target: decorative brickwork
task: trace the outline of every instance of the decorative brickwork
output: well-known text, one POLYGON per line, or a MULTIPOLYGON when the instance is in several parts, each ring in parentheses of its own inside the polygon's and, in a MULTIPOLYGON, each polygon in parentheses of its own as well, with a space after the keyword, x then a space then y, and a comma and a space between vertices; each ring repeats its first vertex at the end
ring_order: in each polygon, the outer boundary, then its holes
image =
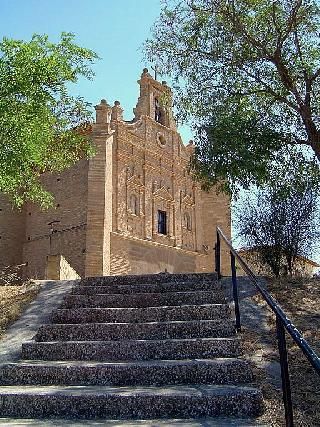
MULTIPOLYGON (((59 175, 46 175, 43 179, 45 186, 55 194, 56 208, 41 213, 36 206, 26 206, 22 213, 10 212, 8 204, 0 200, 0 248, 2 265, 27 262, 26 274, 40 278, 45 276, 45 262, 48 255, 63 255, 72 268, 81 276, 97 276, 113 274, 155 273, 166 270, 170 272, 209 272, 213 270, 213 251, 216 225, 220 225, 226 234, 230 236, 230 212, 229 201, 226 196, 203 192, 188 173, 188 163, 195 146, 191 142, 185 147, 176 129, 171 108, 171 91, 165 82, 158 82, 144 69, 140 81, 140 96, 134 112, 134 119, 129 122, 123 120, 123 111, 118 100, 112 108, 104 99, 96 108, 96 122, 92 127, 92 137, 96 147, 96 155, 88 161, 83 161, 59 175)), ((227 254, 222 253, 222 266, 227 262, 227 254)))

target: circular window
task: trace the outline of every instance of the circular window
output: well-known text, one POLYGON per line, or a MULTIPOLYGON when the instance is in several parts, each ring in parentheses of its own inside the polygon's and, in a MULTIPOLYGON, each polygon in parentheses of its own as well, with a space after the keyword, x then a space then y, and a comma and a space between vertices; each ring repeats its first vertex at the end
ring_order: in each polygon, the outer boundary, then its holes
POLYGON ((160 146, 163 147, 166 145, 166 140, 164 136, 162 135, 164 134, 158 133, 157 136, 157 141, 160 146))

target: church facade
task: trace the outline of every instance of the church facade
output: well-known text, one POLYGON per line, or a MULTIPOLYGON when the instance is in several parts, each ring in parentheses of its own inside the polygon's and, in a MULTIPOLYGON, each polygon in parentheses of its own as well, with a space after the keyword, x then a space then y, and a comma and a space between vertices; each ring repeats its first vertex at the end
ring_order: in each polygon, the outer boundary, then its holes
MULTIPOLYGON (((89 160, 83 160, 60 174, 48 174, 43 177, 43 184, 55 195, 55 207, 42 213, 37 206, 29 204, 20 212, 14 211, 4 197, 0 198, 0 267, 24 263, 26 276, 45 279, 47 255, 62 255, 79 276, 92 276, 155 273, 163 271, 174 272, 211 272, 214 268, 214 253, 215 231, 217 224, 230 236, 230 203, 227 197, 214 191, 202 191, 199 184, 193 181, 188 172, 189 159, 194 149, 194 144, 183 145, 171 111, 171 91, 165 82, 156 81, 145 68, 139 81, 140 93, 132 122, 125 121, 120 103, 116 101, 112 107, 103 99, 96 107, 96 120, 92 127, 91 135, 96 147, 96 155, 89 160)), ((228 255, 223 253, 223 266, 228 255)))

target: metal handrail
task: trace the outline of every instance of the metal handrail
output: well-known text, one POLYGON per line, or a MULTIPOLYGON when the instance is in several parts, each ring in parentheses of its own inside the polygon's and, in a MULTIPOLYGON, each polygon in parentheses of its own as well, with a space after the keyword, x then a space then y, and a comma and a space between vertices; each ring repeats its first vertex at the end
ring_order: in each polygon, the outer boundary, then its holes
POLYGON ((221 278, 221 238, 230 250, 232 275, 233 295, 235 306, 236 330, 241 331, 240 312, 236 274, 235 259, 245 272, 276 316, 277 335, 281 369, 283 395, 286 417, 286 427, 293 427, 293 414, 291 396, 291 391, 286 348, 285 329, 301 350, 315 370, 320 376, 320 358, 303 337, 301 333, 290 320, 277 302, 269 293, 269 292, 260 285, 255 274, 249 267, 237 252, 219 227, 217 227, 217 239, 215 247, 215 265, 218 278, 221 278))

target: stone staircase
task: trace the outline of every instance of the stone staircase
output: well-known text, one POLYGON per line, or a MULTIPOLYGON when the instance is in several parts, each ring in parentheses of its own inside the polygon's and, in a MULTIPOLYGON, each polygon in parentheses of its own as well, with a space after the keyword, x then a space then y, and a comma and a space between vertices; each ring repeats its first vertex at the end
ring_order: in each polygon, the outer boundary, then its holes
POLYGON ((91 278, 82 279, 65 298, 61 307, 53 312, 51 317, 52 323, 41 327, 32 341, 22 343, 22 361, 3 365, 0 370, 0 413, 2 417, 28 418, 107 419, 197 419, 222 416, 241 417, 254 417, 261 413, 263 405, 261 391, 249 385, 252 380, 252 372, 247 362, 240 358, 240 348, 223 291, 214 274, 186 274, 174 275, 161 273, 156 275, 91 278))

